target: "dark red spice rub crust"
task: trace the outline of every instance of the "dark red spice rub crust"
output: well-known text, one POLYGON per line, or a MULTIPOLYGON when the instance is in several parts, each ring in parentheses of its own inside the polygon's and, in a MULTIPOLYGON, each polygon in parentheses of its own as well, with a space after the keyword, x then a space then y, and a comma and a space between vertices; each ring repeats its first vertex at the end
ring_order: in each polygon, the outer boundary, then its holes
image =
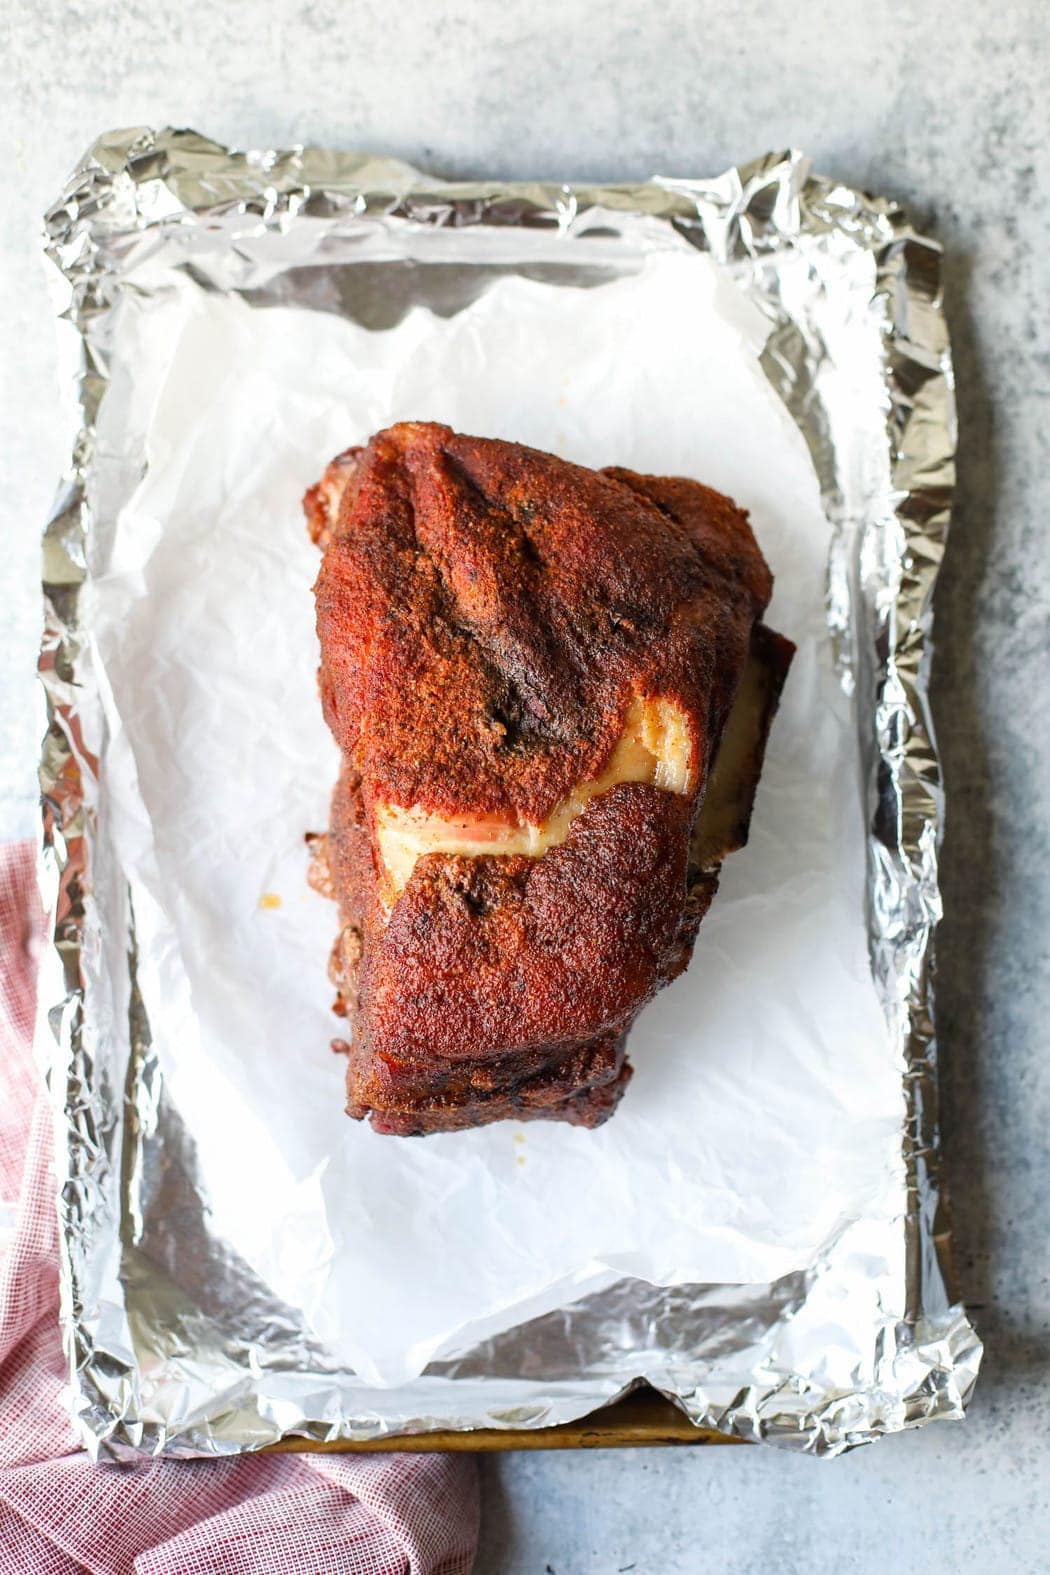
POLYGON ((677 701, 697 723, 702 748, 724 718, 753 623, 769 600, 772 581, 744 515, 730 500, 693 482, 641 477, 625 471, 595 472, 517 444, 461 436, 435 424, 407 423, 377 434, 362 453, 334 524, 315 588, 322 659, 322 697, 332 732, 379 800, 449 814, 464 809, 542 820, 577 782, 596 775, 618 736, 632 692, 655 692, 677 701))
POLYGON ((758 625, 773 585, 744 513, 725 497, 692 481, 586 469, 520 445, 462 436, 434 423, 404 423, 339 457, 304 500, 310 531, 325 551, 316 588, 322 703, 344 759, 327 838, 317 840, 314 880, 337 896, 342 927, 332 958, 332 977, 349 1020, 348 1112, 391 1134, 453 1130, 497 1119, 561 1119, 592 1127, 608 1117, 626 1086, 625 1035, 639 1008, 688 962, 697 925, 714 894, 721 855, 743 841, 767 730, 791 655, 791 645, 758 625), (493 815, 540 823, 579 784, 601 774, 637 696, 664 696, 685 713, 693 740, 692 787, 682 794, 635 781, 592 799, 562 842, 539 857, 426 853, 391 906, 383 894, 375 839, 377 806, 392 805, 449 817, 493 815), (736 828, 725 847, 698 846, 694 833, 709 773, 746 665, 757 650, 765 677, 736 828))

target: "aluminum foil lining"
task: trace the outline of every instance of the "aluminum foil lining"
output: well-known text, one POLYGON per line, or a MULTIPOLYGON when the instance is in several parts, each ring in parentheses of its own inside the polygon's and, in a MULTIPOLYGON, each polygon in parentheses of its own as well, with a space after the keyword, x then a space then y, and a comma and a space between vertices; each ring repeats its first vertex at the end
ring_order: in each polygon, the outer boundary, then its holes
POLYGON ((262 1447, 292 1433, 329 1441, 447 1428, 534 1428, 575 1419, 647 1379, 700 1425, 826 1454, 923 1421, 962 1416, 982 1349, 955 1295, 937 1144, 932 975, 942 790, 927 703, 932 593, 944 546, 954 481, 955 409, 937 246, 914 232, 899 208, 814 175, 800 153, 773 154, 714 179, 604 186, 442 182, 391 160, 310 148, 240 154, 186 131, 134 129, 101 137, 46 217, 46 248, 59 298, 61 351, 81 418, 70 469, 44 536, 45 626, 40 665, 44 701, 42 881, 55 926, 42 976, 39 1045, 54 1102, 63 1317, 74 1417, 94 1453, 220 1454, 262 1447), (632 1279, 499 1335, 395 1390, 370 1389, 330 1363, 295 1309, 281 1303, 208 1231, 207 1212, 194 1197, 192 1143, 166 1094, 136 985, 135 922, 109 845, 98 771, 106 734, 89 662, 83 591, 91 532, 98 527, 96 420, 110 381, 113 315, 132 269, 155 257, 158 286, 173 255, 206 289, 236 291, 249 305, 302 304, 381 327, 416 301, 421 270, 367 263, 346 298, 330 260, 385 235, 400 242, 421 228, 447 236, 447 259, 431 307, 453 313, 497 271, 537 268, 536 232, 549 236, 561 269, 594 264, 597 243, 640 245, 668 227, 727 269, 772 325, 762 366, 807 440, 834 532, 826 605, 842 682, 853 698, 868 795, 868 913, 872 970, 900 1058, 908 1114, 901 1133, 908 1201, 890 1236, 857 1222, 810 1268, 766 1286, 655 1287, 632 1279), (168 1167, 201 1274, 191 1287, 134 1250, 137 1188, 145 1167, 168 1167), (875 309, 882 329, 879 366, 851 366, 845 329, 854 314, 875 309), (152 1400, 151 1373, 176 1357, 183 1380, 179 1403, 163 1415, 152 1400), (111 958, 106 991, 84 989, 88 973, 111 958))

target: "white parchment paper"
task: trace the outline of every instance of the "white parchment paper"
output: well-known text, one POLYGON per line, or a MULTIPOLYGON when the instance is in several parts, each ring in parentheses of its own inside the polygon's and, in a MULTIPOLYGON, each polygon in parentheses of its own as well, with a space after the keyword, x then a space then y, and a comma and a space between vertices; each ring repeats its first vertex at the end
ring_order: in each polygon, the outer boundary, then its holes
POLYGON ((652 256, 640 274, 581 291, 509 277, 450 319, 416 308, 394 328, 374 333, 328 313, 251 307, 184 282, 145 314, 128 297, 99 442, 146 453, 144 474, 130 499, 98 497, 88 621, 111 734, 104 761, 105 808, 135 902, 140 983, 168 1087, 197 1145, 215 1231, 284 1299, 300 1308, 331 1354, 376 1386, 406 1382, 430 1361, 629 1274, 660 1283, 767 1282, 810 1262, 828 1238, 857 1218, 902 1213, 902 1081, 869 973, 864 923, 864 832, 854 717, 833 675, 822 602, 829 533, 803 440, 758 368, 764 322, 702 255, 652 256), (543 1122, 409 1140, 380 1137, 342 1115, 344 1063, 327 1048, 338 1027, 325 974, 336 909, 306 888, 303 831, 323 828, 338 760, 317 703, 311 585, 317 566, 298 501, 335 451, 403 418, 443 420, 467 432, 528 442, 577 461, 696 476, 746 505, 777 580, 769 621, 800 646, 771 739, 748 847, 729 861, 688 972, 643 1012, 629 1042, 636 1075, 613 1121, 593 1134, 543 1122))

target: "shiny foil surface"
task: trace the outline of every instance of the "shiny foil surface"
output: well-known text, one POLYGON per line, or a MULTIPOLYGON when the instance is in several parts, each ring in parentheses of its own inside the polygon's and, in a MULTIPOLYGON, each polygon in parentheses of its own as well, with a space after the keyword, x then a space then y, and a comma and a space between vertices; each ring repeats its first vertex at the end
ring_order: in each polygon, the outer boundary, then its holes
POLYGON ((898 207, 813 175, 801 154, 771 155, 714 179, 603 186, 440 182, 390 160, 311 148, 239 154, 186 131, 134 129, 101 137, 46 217, 46 249, 58 298, 62 363, 77 403, 81 430, 44 541, 45 626, 40 665, 44 702, 42 880, 55 922, 42 974, 38 1040, 55 1114, 64 1327, 75 1421, 96 1454, 221 1454, 262 1447, 292 1433, 329 1441, 445 1428, 537 1428, 579 1417, 646 1379, 701 1425, 826 1455, 922 1421, 962 1416, 982 1350, 954 1292, 937 1145, 932 976, 942 789, 927 703, 932 594, 948 526, 954 476, 955 412, 937 246, 914 232, 898 207), (113 372, 113 320, 124 288, 163 296, 165 269, 182 268, 208 291, 235 292, 250 306, 303 305, 382 329, 420 302, 452 315, 509 270, 582 288, 674 235, 721 264, 771 324, 762 367, 805 437, 834 532, 826 609, 842 683, 852 698, 867 789, 868 928, 873 975, 899 1057, 907 1114, 900 1136, 908 1193, 897 1221, 851 1221, 810 1268, 765 1286, 700 1285, 663 1288, 628 1279, 437 1363, 400 1389, 370 1388, 331 1360, 297 1309, 280 1300, 210 1228, 194 1165, 194 1146, 166 1092, 136 980, 135 919, 111 844, 98 769, 107 736, 90 660, 85 581, 110 479, 95 424, 113 372), (877 313, 878 365, 852 365, 850 323, 877 313), (440 231, 442 266, 426 284, 405 239, 440 231), (143 1206, 161 1186, 169 1232, 143 1251, 143 1206))

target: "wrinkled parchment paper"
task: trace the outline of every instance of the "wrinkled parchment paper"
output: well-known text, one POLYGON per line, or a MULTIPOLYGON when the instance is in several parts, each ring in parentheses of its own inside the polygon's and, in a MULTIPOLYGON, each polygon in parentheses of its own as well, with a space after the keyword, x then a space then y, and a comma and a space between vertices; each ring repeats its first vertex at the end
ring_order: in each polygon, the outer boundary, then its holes
POLYGON ((383 332, 303 309, 251 310, 235 297, 205 293, 186 275, 146 313, 127 295, 118 315, 119 356, 99 424, 99 445, 146 453, 140 485, 93 540, 88 625, 112 738, 103 761, 111 837, 131 882, 138 942, 138 977, 169 1092, 196 1144, 212 1226, 283 1300, 301 1310, 326 1349, 375 1386, 404 1383, 432 1360, 629 1275, 659 1283, 765 1283, 809 1263, 851 1220, 903 1214, 902 1065, 891 1045, 870 975, 864 919, 864 822, 855 725, 833 672, 823 600, 829 533, 804 441, 758 367, 764 321, 700 253, 651 256, 640 273, 577 292, 509 276, 450 319, 418 307, 383 332), (319 560, 306 536, 298 500, 335 451, 403 418, 443 420, 464 431, 526 442, 583 463, 696 476, 745 504, 777 580, 769 621, 800 647, 770 742, 748 847, 729 861, 688 972, 643 1012, 628 1042, 636 1074, 614 1119, 596 1133, 536 1122, 411 1140, 384 1138, 346 1119, 326 966, 336 908, 306 888, 303 832, 324 827, 338 756, 319 714, 311 585, 319 560))

